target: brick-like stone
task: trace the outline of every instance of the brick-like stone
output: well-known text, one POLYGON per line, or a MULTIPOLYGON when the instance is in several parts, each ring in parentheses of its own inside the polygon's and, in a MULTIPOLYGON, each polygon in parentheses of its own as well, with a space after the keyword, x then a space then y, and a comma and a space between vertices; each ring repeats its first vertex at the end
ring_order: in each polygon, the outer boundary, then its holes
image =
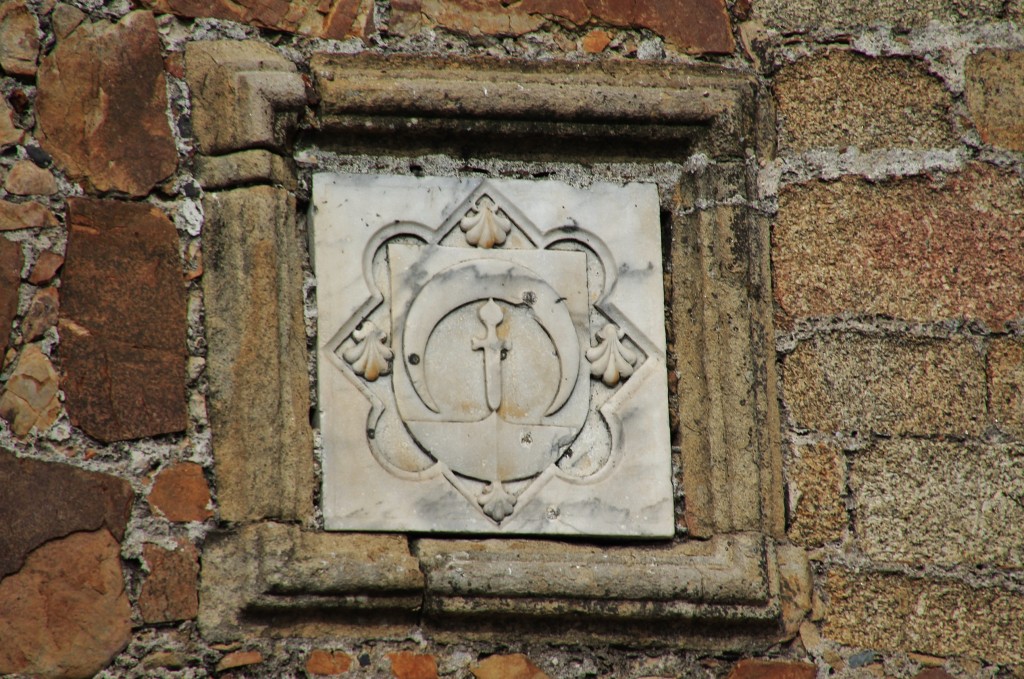
POLYGON ((433 655, 406 652, 388 653, 391 666, 392 675, 398 679, 438 679, 438 670, 436 660, 433 655))
POLYGON ((263 655, 258 651, 252 650, 250 651, 237 651, 229 653, 221 659, 215 669, 220 672, 240 667, 262 663, 264 659, 263 655))
MULTIPOLYGON (((51 677, 91 677, 105 667, 128 643, 131 637, 131 608, 125 589, 120 560, 120 546, 106 529, 93 532, 80 532, 45 544, 29 555, 21 571, 0 581, 0 674, 13 673, 51 677)), ((39 497, 33 496, 29 502, 38 507, 39 497)))
POLYGON ((329 676, 338 675, 348 672, 352 664, 352 657, 343 652, 314 649, 308 657, 305 668, 307 672, 312 675, 329 676))
POLYGON ((475 666, 469 669, 476 679, 548 679, 548 675, 535 665, 524 654, 509 654, 507 655, 493 655, 483 660, 475 666))
POLYGON ((842 539, 846 525, 847 517, 843 495, 845 486, 843 456, 841 451, 830 445, 818 444, 798 447, 792 463, 786 470, 790 488, 790 514, 792 521, 788 534, 793 543, 808 546, 819 546, 842 539))
POLYGON ((1018 175, 980 164, 973 164, 942 182, 919 177, 873 183, 858 179, 792 185, 781 192, 779 212, 773 234, 774 291, 782 311, 789 317, 821 317, 842 313, 877 314, 912 320, 931 321, 955 318, 979 319, 999 329, 1006 321, 1023 317, 1020 302, 1024 295, 1024 276, 1020 276, 1020 263, 1024 250, 1024 184, 1018 175))
POLYGON ((826 637, 846 645, 885 651, 925 651, 932 655, 982 657, 999 664, 1024 662, 1024 594, 993 588, 974 587, 960 581, 920 579, 897 574, 864 573, 835 568, 831 569, 827 578, 828 609, 824 630, 826 637))
POLYGON ((0 202, 0 231, 17 230, 31 228, 39 228, 56 226, 58 222, 52 212, 44 206, 34 201, 21 202, 17 203, 4 200, 0 202))
POLYGON ((11 453, 0 450, 0 524, 5 528, 0 533, 0 579, 18 570, 30 552, 46 542, 80 531, 94 531, 104 527, 118 540, 122 540, 131 510, 134 494, 128 482, 113 476, 58 464, 17 457, 11 453), (46 511, 37 511, 41 498, 45 498, 46 511))
POLYGON ((28 76, 36 75, 40 44, 38 36, 39 25, 37 19, 28 8, 25 2, 9 0, 0 4, 0 69, 9 74, 28 76))
POLYGON ((157 475, 148 499, 151 505, 168 519, 175 522, 202 521, 214 515, 209 506, 211 501, 210 491, 201 466, 195 463, 185 462, 165 468, 157 475))
POLYGON ((166 114, 167 100, 160 40, 152 13, 133 11, 116 24, 102 21, 83 24, 58 43, 56 48, 43 59, 39 69, 36 108, 38 126, 37 135, 42 145, 71 177, 83 181, 90 189, 101 192, 116 191, 140 197, 176 170, 177 152, 166 114))
POLYGON ((991 417, 1002 430, 1018 438, 1024 438, 1024 341, 1007 339, 994 341, 989 349, 988 360, 988 381, 991 417))
POLYGON ((800 662, 752 660, 738 661, 726 679, 815 679, 817 672, 816 665, 800 662))
POLYGON ((921 63, 902 58, 872 58, 837 49, 822 56, 806 58, 782 70, 775 79, 774 88, 778 103, 781 147, 785 150, 800 152, 819 147, 840 148, 851 146, 864 150, 892 147, 917 149, 955 146, 957 142, 950 123, 951 96, 937 78, 928 74, 921 63))
POLYGON ((21 326, 23 342, 31 342, 43 336, 46 330, 56 325, 58 319, 59 295, 57 288, 49 287, 36 292, 29 306, 24 315, 21 326))
POLYGON ((147 204, 75 198, 68 200, 69 235, 61 288, 60 357, 65 376, 66 406, 72 421, 88 434, 105 442, 182 431, 186 424, 185 371, 185 301, 177 233, 171 221, 158 209, 147 204))
POLYGON ((992 49, 969 55, 965 65, 965 95, 972 119, 983 141, 988 144, 1015 151, 1024 151, 1024 121, 1020 115, 1021 102, 1024 98, 1024 51, 996 50, 992 49))
POLYGON ((5 98, 0 97, 0 151, 5 150, 11 146, 21 143, 24 138, 24 131, 15 126, 14 119, 14 113, 5 98))
POLYGON ((302 309, 302 248, 295 218, 295 201, 286 191, 264 186, 208 194, 203 204, 205 213, 203 286, 208 344, 207 367, 210 388, 209 401, 220 518, 234 522, 262 518, 304 518, 311 515, 314 483, 306 359, 306 342, 302 309))
POLYGON ((58 396, 59 379, 47 356, 35 345, 29 344, 23 349, 0 397, 0 416, 10 424, 11 431, 18 437, 26 437, 33 428, 44 432, 55 422, 61 411, 61 406, 58 396))
POLYGON ((850 483, 855 505, 855 530, 859 548, 876 560, 912 563, 961 564, 989 564, 1005 568, 1020 568, 1024 563, 1024 534, 1006 527, 1024 525, 1024 508, 1018 499, 1024 484, 1024 446, 967 444, 898 439, 878 442, 865 451, 853 454, 850 483))
POLYGON ((28 278, 28 282, 34 285, 41 285, 50 282, 64 263, 64 257, 52 251, 45 251, 40 253, 33 265, 31 272, 28 278))
POLYGON ((205 190, 225 188, 261 182, 268 182, 278 184, 290 189, 295 189, 295 170, 291 161, 269 151, 261 149, 252 149, 236 153, 213 157, 203 156, 196 157, 196 177, 205 190))
POLYGON ((241 3, 225 0, 141 0, 141 5, 155 11, 193 18, 211 18, 224 19, 268 29, 331 39, 343 39, 349 37, 364 37, 368 30, 368 22, 372 21, 373 0, 258 0, 241 3))
POLYGON ((198 611, 198 550, 188 542, 180 541, 176 549, 168 550, 153 544, 144 544, 143 557, 149 569, 139 596, 139 609, 144 622, 151 623, 171 622, 195 618, 198 611))
POLYGON ((536 30, 545 25, 548 16, 580 27, 594 20, 617 27, 647 28, 664 37, 669 44, 686 53, 731 53, 735 46, 724 0, 682 0, 678 2, 667 2, 663 0, 640 0, 633 2, 617 0, 528 0, 510 5, 494 0, 403 0, 392 5, 393 31, 406 34, 425 28, 439 27, 471 35, 517 36, 536 30))
POLYGON ((903 29, 925 26, 933 21, 955 24, 978 20, 995 20, 1002 17, 1003 0, 876 0, 867 4, 861 0, 753 0, 754 17, 769 27, 784 33, 816 33, 825 35, 866 29, 881 24, 903 29))
POLYGON ((785 358, 783 366, 783 392, 795 426, 826 432, 847 431, 893 435, 915 434, 980 435, 986 424, 985 362, 975 346, 968 341, 865 337, 850 333, 836 333, 818 337, 800 344, 794 352, 785 358))
POLYGON ((19 298, 19 285, 21 277, 21 271, 24 262, 21 245, 0 236, 0 357, 5 355, 14 319, 17 313, 19 298))
POLYGON ((51 172, 38 166, 31 161, 23 160, 15 163, 9 172, 4 182, 4 189, 12 194, 25 196, 30 195, 41 195, 48 196, 58 192, 58 187, 56 181, 51 172))

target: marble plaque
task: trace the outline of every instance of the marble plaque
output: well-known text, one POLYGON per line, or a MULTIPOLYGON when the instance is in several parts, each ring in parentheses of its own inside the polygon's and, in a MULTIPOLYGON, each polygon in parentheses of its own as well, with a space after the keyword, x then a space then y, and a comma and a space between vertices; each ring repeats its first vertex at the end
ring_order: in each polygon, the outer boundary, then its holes
POLYGON ((594 184, 583 190, 557 182, 323 174, 315 175, 311 213, 311 249, 317 282, 319 418, 323 444, 323 516, 328 530, 667 537, 675 532, 668 414, 659 207, 656 187, 648 184, 594 184))

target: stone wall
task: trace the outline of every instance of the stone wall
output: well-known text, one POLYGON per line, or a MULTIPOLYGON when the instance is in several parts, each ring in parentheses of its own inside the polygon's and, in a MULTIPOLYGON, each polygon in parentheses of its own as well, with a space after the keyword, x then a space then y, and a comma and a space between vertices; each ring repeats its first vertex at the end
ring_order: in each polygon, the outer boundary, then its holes
MULTIPOLYGON (((1016 0, 729 0, 602 2, 583 0, 349 0, 250 2, 4 0, 0 5, 0 417, 0 673, 54 676, 170 676, 621 677, 994 677, 1024 674, 1024 119, 1024 6, 1016 0), (318 124, 312 55, 322 52, 512 57, 529 60, 703 62, 755 75, 775 104, 778 149, 758 158, 756 209, 769 216, 787 525, 779 546, 808 554, 814 579, 804 607, 774 639, 738 655, 605 643, 574 635, 559 643, 494 636, 473 641, 433 637, 412 625, 401 635, 361 632, 327 638, 208 638, 197 623, 202 554, 225 554, 221 569, 236 564, 218 530, 267 517, 295 525, 316 525, 315 465, 307 384, 282 378, 308 359, 301 337, 315 331, 302 306, 313 287, 300 238, 312 158, 283 152, 289 134, 318 124), (300 338, 271 358, 239 339, 239 326, 300 338), (284 475, 309 493, 258 499, 250 490, 284 475), (221 83, 214 66, 232 60, 269 77, 221 83), (254 224, 244 249, 223 222, 254 224), (237 48, 196 48, 210 39, 238 41, 237 48), (215 444, 234 451, 214 462, 215 444)), ((460 166, 426 158, 426 169, 458 173, 460 166)), ((358 548, 387 551, 391 542, 358 548)))

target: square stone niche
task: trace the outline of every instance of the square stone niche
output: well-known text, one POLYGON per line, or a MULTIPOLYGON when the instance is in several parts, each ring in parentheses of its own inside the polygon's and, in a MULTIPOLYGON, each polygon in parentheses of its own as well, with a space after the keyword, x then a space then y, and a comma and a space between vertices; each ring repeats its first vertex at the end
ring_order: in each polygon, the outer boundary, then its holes
POLYGON ((538 639, 666 644, 718 650, 763 647, 789 634, 808 601, 803 553, 778 543, 784 534, 767 220, 756 199, 757 162, 773 155, 771 112, 755 76, 719 68, 629 63, 549 64, 371 55, 317 55, 310 61, 315 94, 310 100, 294 66, 270 50, 248 55, 235 43, 208 42, 189 47, 200 179, 205 184, 204 280, 213 454, 222 528, 210 534, 204 548, 199 625, 206 639, 225 641, 251 636, 465 639, 520 634, 538 639), (307 253, 315 276, 316 338, 308 353, 303 319, 303 263, 307 253), (317 401, 310 428, 307 369, 315 362, 317 401), (429 156, 449 171, 423 172, 420 163, 429 156), (310 186, 308 209, 289 190, 310 186), (228 105, 240 115, 226 121, 212 107, 228 105))

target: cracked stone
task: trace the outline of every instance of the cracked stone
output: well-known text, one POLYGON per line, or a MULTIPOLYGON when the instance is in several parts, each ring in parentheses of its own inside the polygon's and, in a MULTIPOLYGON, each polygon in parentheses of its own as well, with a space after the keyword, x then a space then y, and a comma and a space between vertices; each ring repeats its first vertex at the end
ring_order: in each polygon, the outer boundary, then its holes
POLYGON ((50 287, 38 291, 34 296, 23 318, 21 328, 24 342, 31 342, 43 336, 46 330, 56 325, 58 316, 59 302, 59 294, 56 288, 50 287))
POLYGON ((42 431, 47 429, 56 421, 61 409, 60 402, 57 396, 58 388, 58 377, 49 360, 36 345, 27 345, 23 350, 0 398, 0 416, 10 424, 12 432, 19 437, 24 437, 34 428, 42 431))

